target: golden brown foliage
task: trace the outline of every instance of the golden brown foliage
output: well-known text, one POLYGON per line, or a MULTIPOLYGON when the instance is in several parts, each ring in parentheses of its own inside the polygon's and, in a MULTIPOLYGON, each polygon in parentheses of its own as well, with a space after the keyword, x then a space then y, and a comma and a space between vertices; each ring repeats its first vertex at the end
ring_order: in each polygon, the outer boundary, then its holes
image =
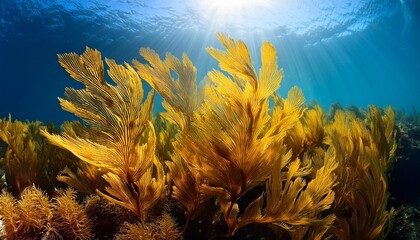
POLYGON ((394 126, 394 117, 392 109, 388 108, 383 116, 380 115, 379 110, 375 107, 371 106, 369 110, 370 118, 370 124, 368 125, 349 112, 337 111, 333 122, 327 127, 328 137, 326 142, 335 148, 337 152, 337 159, 340 165, 336 171, 338 178, 338 184, 335 190, 337 196, 332 208, 332 212, 338 216, 337 223, 333 229, 334 234, 340 239, 384 239, 389 229, 393 214, 393 209, 387 211, 386 206, 389 194, 387 191, 387 182, 385 174, 393 158, 396 146, 394 126))
POLYGON ((116 235, 115 240, 135 240, 139 239, 152 240, 178 240, 182 239, 182 235, 177 226, 174 220, 168 212, 164 212, 161 217, 154 222, 149 223, 139 222, 132 224, 127 223, 121 228, 120 232, 116 235))
POLYGON ((104 80, 104 67, 99 51, 88 48, 81 56, 74 53, 59 55, 59 62, 75 80, 84 84, 87 88, 79 90, 67 88, 65 92, 66 99, 59 99, 63 109, 73 113, 84 120, 90 127, 89 139, 83 136, 72 136, 65 133, 61 136, 50 134, 46 131, 42 132, 52 144, 67 149, 82 160, 99 168, 106 173, 102 176, 109 185, 104 191, 98 191, 102 196, 127 208, 143 218, 146 216, 147 209, 154 205, 165 189, 165 182, 162 166, 156 158, 155 153, 156 139, 153 126, 150 121, 153 102, 153 93, 152 91, 142 105, 143 90, 140 78, 129 64, 121 65, 116 64, 114 60, 107 59, 105 60, 109 68, 108 74, 116 85, 111 85, 104 80))
POLYGON ((111 202, 97 195, 89 195, 86 199, 84 203, 84 208, 88 216, 91 221, 92 230, 94 234, 94 239, 112 239, 118 230, 126 223, 133 223, 138 221, 140 218, 128 209, 121 206, 113 202, 111 202))
POLYGON ((23 190, 18 200, 5 191, 0 196, 0 216, 3 223, 3 230, 0 235, 10 240, 33 239, 63 239, 91 239, 92 235, 89 228, 90 223, 82 207, 74 199, 74 191, 68 190, 62 195, 51 201, 42 191, 35 187, 31 186, 23 190))
POLYGON ((149 225, 145 224, 141 222, 139 222, 135 224, 131 224, 127 223, 122 227, 120 231, 115 237, 116 240, 135 240, 139 239, 146 240, 156 240, 153 236, 152 227, 149 225))
MULTIPOLYGON (((74 161, 73 164, 78 169, 74 172, 67 166, 58 174, 57 179, 58 180, 65 183, 81 192, 90 193, 92 194, 96 192, 97 189, 103 191, 106 185, 106 183, 102 176, 105 172, 96 166, 83 161, 74 161)), ((78 137, 77 136, 89 139, 93 133, 79 122, 74 121, 72 122, 64 122, 61 127, 62 132, 74 138, 78 137)))
POLYGON ((179 130, 177 126, 164 118, 159 114, 154 118, 153 124, 155 128, 157 140, 156 145, 156 153, 159 160, 163 162, 171 159, 171 155, 174 154, 174 150, 173 143, 175 141, 175 137, 179 130))
POLYGON ((76 192, 69 188, 58 197, 54 199, 55 211, 52 223, 53 228, 57 229, 57 231, 60 235, 66 239, 74 239, 87 240, 92 238, 91 224, 86 212, 83 206, 79 204, 75 201, 76 196, 76 192))
MULTIPOLYGON (((160 59, 157 53, 150 49, 141 49, 140 54, 149 64, 142 64, 134 59, 133 64, 137 69, 138 74, 150 84, 165 99, 162 105, 166 111, 160 115, 171 123, 175 124, 181 134, 190 131, 191 124, 194 120, 194 114, 203 102, 204 94, 203 88, 196 86, 196 70, 185 53, 182 62, 171 54, 167 54, 164 62, 160 59), (171 70, 179 77, 175 80, 171 74, 171 70)), ((173 197, 179 201, 185 206, 186 210, 187 222, 192 217, 199 206, 205 199, 199 188, 203 178, 196 172, 191 172, 187 166, 185 160, 198 157, 190 150, 176 139, 172 142, 173 146, 167 149, 171 161, 165 161, 171 173, 171 178, 175 185, 172 192, 173 197)))
MULTIPOLYGON (((42 134, 53 144, 70 151, 83 161, 63 170, 57 179, 86 192, 95 192, 111 202, 105 204, 97 197, 88 198, 85 209, 74 201, 74 192, 69 190, 51 202, 36 188, 26 190, 18 202, 5 191, 0 197, 0 214, 5 225, 3 233, 9 240, 44 236, 89 239, 91 226, 84 212, 100 223, 102 217, 112 216, 120 230, 115 239, 181 239, 181 235, 168 211, 173 209, 156 207, 167 186, 172 187, 171 196, 182 204, 186 211, 186 230, 190 221, 206 209, 212 225, 228 229, 223 234, 232 236, 248 225, 264 224, 277 231, 278 238, 294 239, 385 239, 394 211, 386 208, 388 196, 386 175, 395 151, 394 113, 390 107, 381 113, 375 106, 366 112, 353 108, 347 112, 336 107, 333 118, 328 118, 318 105, 306 105, 302 91, 296 87, 291 88, 285 98, 276 94, 282 80, 282 71, 277 64, 276 50, 270 43, 264 42, 261 49, 261 67, 258 72, 254 67, 246 44, 219 33, 218 38, 226 50, 209 48, 208 52, 219 62, 220 70, 211 70, 202 85, 196 83, 196 69, 185 53, 181 60, 168 53, 163 60, 152 49, 141 49, 140 54, 147 62, 132 61, 135 69, 128 64, 118 65, 112 60, 106 59, 108 74, 115 84, 108 84, 104 78, 104 68, 99 51, 87 48, 81 56, 73 53, 59 55, 60 63, 74 79, 84 84, 87 88, 79 90, 67 87, 64 100, 60 98, 61 107, 83 119, 87 127, 79 123, 65 123, 61 135, 51 134, 42 129, 42 134), (143 90, 140 77, 148 82, 164 99, 163 106, 166 111, 152 121, 153 91, 143 102, 143 90), (22 208, 22 204, 34 208, 37 214, 22 208), (170 172, 165 175, 163 160, 170 172), (171 184, 165 181, 166 176, 170 176, 171 184), (131 211, 138 216, 134 217, 126 213, 131 211), (25 221, 19 219, 25 215, 25 221)), ((34 128, 9 119, 0 122, 0 137, 8 144, 5 159, 10 162, 19 162, 23 159, 34 159, 38 153, 30 137, 34 128)))
POLYGON ((20 224, 19 231, 26 232, 40 232, 51 220, 52 216, 52 212, 53 206, 46 195, 38 189, 34 187, 27 187, 22 193, 19 200, 17 202, 18 210, 20 217, 19 222, 20 224))
POLYGON ((11 194, 5 191, 4 190, 0 196, 0 215, 3 227, 3 231, 0 236, 7 236, 11 239, 18 239, 19 223, 18 221, 20 217, 19 212, 16 210, 18 209, 17 204, 15 200, 11 194))
POLYGON ((75 174, 67 167, 61 171, 57 177, 58 180, 65 183, 81 192, 89 193, 94 194, 98 188, 101 192, 105 188, 106 184, 105 180, 102 177, 103 173, 95 166, 84 162, 78 162, 78 168, 75 174))
POLYGON ((51 145, 46 142, 45 138, 40 135, 40 128, 48 129, 55 132, 55 126, 51 125, 46 126, 39 122, 23 122, 16 120, 12 121, 11 116, 9 118, 0 120, 0 139, 5 142, 7 146, 3 160, 0 162, 4 169, 5 173, 5 179, 7 183, 7 188, 13 195, 17 196, 27 187, 35 184, 47 192, 52 192, 58 184, 54 177, 72 160, 74 160, 74 156, 68 152, 51 145))
MULTIPOLYGON (((289 131, 298 123, 304 112, 303 104, 304 100, 302 92, 297 88, 291 89, 286 99, 279 98, 272 112, 268 110, 268 102, 280 85, 283 71, 278 69, 275 48, 268 43, 264 43, 261 52, 262 65, 258 75, 254 69, 248 49, 242 41, 236 41, 219 33, 218 38, 227 49, 226 51, 209 48, 209 53, 218 60, 222 70, 230 74, 231 78, 216 69, 208 74, 209 83, 204 89, 204 95, 195 85, 195 69, 184 54, 182 63, 170 54, 163 62, 152 50, 141 50, 140 54, 148 61, 150 65, 135 63, 140 76, 150 83, 163 97, 165 101, 166 117, 176 123, 180 130, 174 143, 174 153, 171 161, 167 162, 174 185, 173 196, 187 208, 187 220, 195 212, 202 202, 211 197, 215 197, 223 215, 224 220, 229 227, 229 233, 233 234, 240 228, 251 223, 273 223, 292 231, 296 230, 293 226, 313 226, 312 230, 320 226, 316 233, 321 237, 335 218, 331 216, 321 219, 320 214, 323 210, 328 209, 334 198, 332 187, 336 184, 333 171, 336 167, 335 159, 329 154, 327 158, 329 164, 319 169, 316 176, 307 185, 303 178, 311 172, 309 156, 302 164, 295 154, 292 160, 291 152, 285 149, 283 143, 289 131), (237 202, 244 194, 257 185, 267 182, 266 193, 259 197, 244 210, 240 210, 237 202), (296 201, 303 202, 290 210, 290 204, 296 201), (178 80, 173 79, 170 74, 171 69, 178 75, 178 80), (262 210, 264 198, 268 206, 262 210), (306 205, 312 198, 314 203, 306 205), (323 182, 323 187, 319 186, 318 182, 323 182), (181 84, 187 88, 180 88, 181 84)), ((314 133, 312 139, 319 142, 320 134, 314 133)))
MULTIPOLYGON (((27 187, 36 182, 38 176, 42 170, 42 166, 38 160, 36 149, 36 144, 32 137, 30 130, 30 123, 26 123, 15 120, 14 123, 11 119, 10 114, 8 119, 0 120, 0 139, 4 141, 8 146, 6 150, 4 162, 5 166, 6 180, 9 184, 8 189, 16 195, 23 191, 27 187)), ((39 125, 39 123, 31 123, 34 124, 39 125)))
POLYGON ((148 82, 164 99, 163 106, 167 112, 161 114, 164 118, 175 124, 182 130, 189 127, 191 120, 190 118, 203 101, 203 93, 200 88, 196 85, 196 69, 186 54, 183 54, 183 63, 178 59, 169 53, 166 54, 166 58, 163 62, 155 51, 151 49, 145 48, 140 49, 140 55, 151 65, 142 64, 134 59, 133 64, 136 67, 141 78, 148 82), (178 77, 178 79, 173 79, 171 75, 172 70, 178 77))

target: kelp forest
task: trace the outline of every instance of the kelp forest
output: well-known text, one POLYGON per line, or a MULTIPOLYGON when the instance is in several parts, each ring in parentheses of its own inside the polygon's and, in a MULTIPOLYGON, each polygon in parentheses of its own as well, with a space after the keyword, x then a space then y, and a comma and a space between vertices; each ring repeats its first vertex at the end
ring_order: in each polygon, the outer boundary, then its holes
POLYGON ((420 149, 404 141, 404 134, 420 124, 418 115, 409 120, 411 128, 404 127, 395 120, 401 115, 390 107, 382 108, 371 106, 365 109, 335 105, 326 111, 314 102, 308 103, 299 87, 292 87, 285 96, 278 95, 284 71, 279 66, 275 47, 267 42, 262 43, 260 55, 261 67, 255 70, 248 48, 243 41, 233 39, 224 34, 216 34, 224 49, 208 48, 207 52, 219 63, 218 68, 210 71, 203 80, 198 80, 196 67, 185 53, 180 59, 168 52, 163 58, 150 48, 140 48, 139 60, 120 64, 111 59, 103 58, 98 50, 87 47, 83 54, 69 53, 58 55, 58 62, 74 80, 84 85, 81 89, 65 88, 63 98, 58 98, 62 109, 77 116, 80 120, 64 122, 61 126, 13 119, 13 114, 0 120, 1 157, 0 166, 2 192, 0 198, 1 239, 13 240, 30 239, 115 239, 119 240, 140 239, 285 239, 289 240, 314 239, 385 239, 391 235, 400 234, 405 223, 398 217, 402 210, 395 208, 390 193, 390 184, 394 167, 405 155, 404 147, 420 149), (154 98, 158 93, 162 98, 164 111, 153 114, 154 98), (147 93, 143 87, 145 82, 153 88, 147 93))

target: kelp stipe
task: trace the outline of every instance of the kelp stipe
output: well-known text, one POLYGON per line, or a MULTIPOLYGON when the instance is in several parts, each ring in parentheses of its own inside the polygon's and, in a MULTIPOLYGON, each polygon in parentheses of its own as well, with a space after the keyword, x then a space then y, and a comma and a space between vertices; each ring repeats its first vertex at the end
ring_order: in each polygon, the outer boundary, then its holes
POLYGON ((65 133, 61 136, 42 131, 43 135, 53 144, 68 150, 87 163, 103 169, 106 173, 103 177, 108 184, 104 191, 97 191, 105 198, 129 209, 144 219, 148 209, 152 207, 163 193, 165 188, 165 179, 162 164, 156 159, 155 152, 156 139, 154 129, 151 120, 151 113, 153 102, 153 90, 142 104, 143 90, 140 78, 129 64, 121 65, 116 64, 114 60, 105 59, 109 69, 108 74, 116 85, 111 85, 104 80, 104 68, 100 52, 86 47, 85 53, 80 56, 74 53, 59 55, 59 62, 75 80, 84 84, 87 88, 79 90, 66 87, 65 94, 66 99, 59 98, 62 108, 82 118, 89 126, 90 134, 89 138, 71 136, 65 133))

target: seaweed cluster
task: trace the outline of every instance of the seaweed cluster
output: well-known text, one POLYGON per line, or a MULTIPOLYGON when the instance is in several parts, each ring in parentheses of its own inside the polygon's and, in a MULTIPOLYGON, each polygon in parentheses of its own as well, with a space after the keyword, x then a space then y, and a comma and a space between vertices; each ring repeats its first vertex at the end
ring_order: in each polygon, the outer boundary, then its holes
POLYGON ((76 196, 74 190, 69 189, 63 192, 51 200, 39 189, 33 186, 24 189, 17 201, 11 194, 5 191, 0 196, 0 213, 3 223, 2 235, 11 240, 30 239, 79 239, 83 240, 92 239, 91 224, 83 207, 75 201, 76 196))
MULTIPOLYGON (((114 83, 105 82, 105 68, 99 51, 89 48, 82 54, 70 53, 58 56, 59 62, 74 79, 85 85, 83 89, 65 88, 65 98, 59 98, 62 108, 81 118, 83 122, 64 123, 61 133, 44 127, 37 129, 44 138, 41 145, 46 145, 45 140, 74 157, 66 167, 49 175, 89 196, 100 196, 103 200, 96 199, 94 204, 79 203, 78 208, 88 212, 87 221, 93 227, 101 218, 105 200, 112 210, 104 211, 117 218, 115 232, 101 238, 95 231, 89 236, 75 238, 86 239, 254 239, 258 237, 281 239, 384 239, 392 226, 394 210, 387 208, 388 186, 386 175, 394 159, 396 144, 393 110, 370 106, 368 111, 358 114, 350 110, 336 109, 330 118, 317 104, 306 105, 302 90, 292 87, 285 98, 277 94, 284 73, 277 65, 276 49, 269 43, 264 41, 261 50, 261 68, 256 72, 246 44, 219 33, 218 38, 226 50, 209 48, 207 52, 219 62, 220 70, 211 70, 203 81, 197 83, 195 67, 186 54, 180 59, 168 53, 163 60, 151 49, 140 49, 140 55, 144 60, 121 65, 110 59, 104 59, 108 67, 107 73, 114 83), (162 96, 165 111, 156 116, 152 115, 154 91, 162 96), (145 81, 153 88, 145 98, 141 80, 145 81)), ((11 140, 28 136, 9 127, 11 119, 1 121, 0 135, 7 146, 5 158, 10 164, 22 159, 36 159, 24 150, 33 148, 29 140, 19 140, 25 147, 15 148, 11 140)), ((72 192, 58 197, 50 193, 50 214, 45 214, 45 219, 53 229, 57 230, 50 215, 65 218, 67 214, 58 210, 61 196, 75 196, 72 192)), ((0 209, 0 215, 5 225, 3 235, 10 240, 17 231, 13 226, 22 220, 11 218, 0 209)), ((25 181, 25 186, 39 185, 36 178, 25 181)), ((25 197, 25 192, 18 184, 16 196, 25 197)), ((30 235, 45 234, 45 230, 34 228, 30 235)), ((16 205, 16 201, 5 192, 2 197, 16 205)), ((8 170, 12 175, 24 166, 18 165, 16 170, 8 170)), ((69 203, 68 209, 76 209, 76 203, 69 203)), ((64 234, 59 234, 64 238, 73 239, 64 234)))

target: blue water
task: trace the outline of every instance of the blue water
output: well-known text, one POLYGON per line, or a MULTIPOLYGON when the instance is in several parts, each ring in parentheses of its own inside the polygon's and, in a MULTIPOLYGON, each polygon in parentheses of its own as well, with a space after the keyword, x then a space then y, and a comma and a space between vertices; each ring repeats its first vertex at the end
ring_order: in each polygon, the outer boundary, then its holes
MULTIPOLYGON (((381 106, 389 105, 412 112, 414 108, 420 111, 420 0, 381 1, 377 0, 336 0, 324 1, 274 0, 223 1, 217 0, 188 0, 184 1, 164 0, 135 1, 125 0, 104 1, 94 0, 79 1, 51 0, 0 0, 0 119, 11 113, 13 118, 35 120, 61 122, 74 117, 60 108, 57 97, 62 96, 65 86, 80 87, 58 64, 56 54, 70 52, 82 53, 87 45, 100 50, 104 57, 116 59, 120 63, 140 58, 138 54, 139 47, 152 47, 162 56, 168 51, 179 57, 185 51, 198 69, 198 80, 202 79, 208 71, 217 66, 217 62, 206 53, 205 48, 211 46, 221 47, 215 37, 215 32, 224 32, 235 38, 242 39, 249 45, 255 64, 259 65, 259 51, 262 41, 269 41, 276 46, 280 64, 285 73, 279 93, 283 96, 294 84, 302 88, 308 102, 314 100, 326 109, 333 103, 339 102, 342 106, 355 105, 362 108, 370 104, 381 106)), ((157 103, 155 111, 160 111, 157 103)))

